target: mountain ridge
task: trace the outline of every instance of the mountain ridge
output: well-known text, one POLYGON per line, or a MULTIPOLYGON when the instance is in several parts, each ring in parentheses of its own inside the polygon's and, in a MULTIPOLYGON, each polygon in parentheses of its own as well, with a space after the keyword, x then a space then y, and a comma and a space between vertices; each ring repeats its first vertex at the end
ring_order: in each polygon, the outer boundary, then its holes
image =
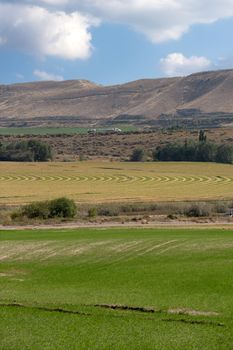
POLYGON ((188 116, 217 115, 233 115, 233 70, 210 71, 197 73, 184 77, 180 77, 149 79, 141 79, 126 83, 108 86, 100 85, 87 80, 70 80, 59 82, 54 81, 21 83, 9 85, 0 85, 0 124, 14 119, 20 121, 37 119, 52 120, 58 117, 62 120, 70 117, 89 122, 101 120, 112 121, 122 118, 140 118, 150 121, 157 120, 165 117, 188 116))

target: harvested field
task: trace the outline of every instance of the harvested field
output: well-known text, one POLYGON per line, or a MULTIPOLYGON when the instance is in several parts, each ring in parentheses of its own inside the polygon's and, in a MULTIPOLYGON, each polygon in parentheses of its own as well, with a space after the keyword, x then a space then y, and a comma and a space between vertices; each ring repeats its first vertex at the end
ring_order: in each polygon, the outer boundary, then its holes
POLYGON ((136 201, 150 202, 163 201, 185 201, 225 199, 233 199, 233 166, 208 163, 121 163, 112 162, 110 163, 98 162, 54 163, 11 163, 1 162, 0 167, 0 198, 1 204, 17 205, 34 201, 49 199, 65 195, 80 203, 92 203, 136 201))

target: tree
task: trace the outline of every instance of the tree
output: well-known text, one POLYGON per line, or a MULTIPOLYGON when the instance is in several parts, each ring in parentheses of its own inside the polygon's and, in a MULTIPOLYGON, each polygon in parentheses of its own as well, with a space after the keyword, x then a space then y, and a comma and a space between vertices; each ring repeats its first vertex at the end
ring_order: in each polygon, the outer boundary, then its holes
POLYGON ((216 149, 216 145, 212 143, 209 143, 203 142, 198 145, 196 155, 196 159, 194 160, 201 162, 211 162, 215 161, 216 149))
POLYGON ((207 137, 204 130, 200 130, 199 135, 199 142, 201 142, 205 143, 207 141, 207 137))
POLYGON ((231 145, 227 145, 226 144, 218 146, 215 159, 217 163, 228 163, 232 164, 233 162, 233 147, 231 145))
POLYGON ((52 160, 53 156, 51 146, 43 142, 34 140, 30 140, 28 141, 23 141, 7 143, 3 143, 0 148, 0 161, 25 161, 29 162, 38 161, 45 161, 52 160))
POLYGON ((52 160, 52 153, 51 146, 47 144, 40 141, 34 140, 29 140, 28 143, 28 147, 31 151, 33 155, 34 161, 45 161, 52 160))
POLYGON ((131 161, 134 162, 139 162, 144 160, 145 158, 145 153, 143 149, 137 148, 139 149, 135 149, 132 154, 130 158, 131 161))

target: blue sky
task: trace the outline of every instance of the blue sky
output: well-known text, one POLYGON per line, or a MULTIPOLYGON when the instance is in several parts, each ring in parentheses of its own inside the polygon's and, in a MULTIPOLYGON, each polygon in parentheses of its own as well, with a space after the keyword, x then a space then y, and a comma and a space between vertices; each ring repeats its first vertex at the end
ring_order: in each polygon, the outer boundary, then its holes
POLYGON ((40 80, 86 79, 102 84, 115 84, 143 78, 152 78, 190 74, 199 71, 217 69, 233 68, 233 50, 232 46, 233 24, 233 0, 211 1, 155 0, 90 0, 84 1, 74 0, 0 1, 0 83, 9 83, 40 80), (210 3, 211 11, 205 9, 210 3))

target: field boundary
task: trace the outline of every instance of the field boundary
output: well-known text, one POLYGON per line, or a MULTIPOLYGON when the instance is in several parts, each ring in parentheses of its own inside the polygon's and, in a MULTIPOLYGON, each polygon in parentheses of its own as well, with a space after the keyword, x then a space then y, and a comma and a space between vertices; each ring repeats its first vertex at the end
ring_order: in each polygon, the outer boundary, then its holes
POLYGON ((21 226, 15 225, 16 226, 11 225, 7 226, 3 225, 0 225, 0 231, 17 230, 15 231, 26 230, 41 230, 74 229, 83 229, 88 228, 93 229, 97 229, 120 228, 118 229, 127 228, 142 228, 149 229, 153 228, 158 229, 164 228, 175 229, 183 228, 184 229, 203 228, 216 229, 220 228, 229 229, 233 229, 233 222, 211 222, 207 223, 193 222, 188 222, 184 223, 177 221, 173 221, 169 223, 167 222, 162 222, 145 224, 137 222, 137 223, 133 222, 127 223, 117 223, 111 222, 99 224, 72 223, 67 224, 47 225, 25 225, 21 226))

